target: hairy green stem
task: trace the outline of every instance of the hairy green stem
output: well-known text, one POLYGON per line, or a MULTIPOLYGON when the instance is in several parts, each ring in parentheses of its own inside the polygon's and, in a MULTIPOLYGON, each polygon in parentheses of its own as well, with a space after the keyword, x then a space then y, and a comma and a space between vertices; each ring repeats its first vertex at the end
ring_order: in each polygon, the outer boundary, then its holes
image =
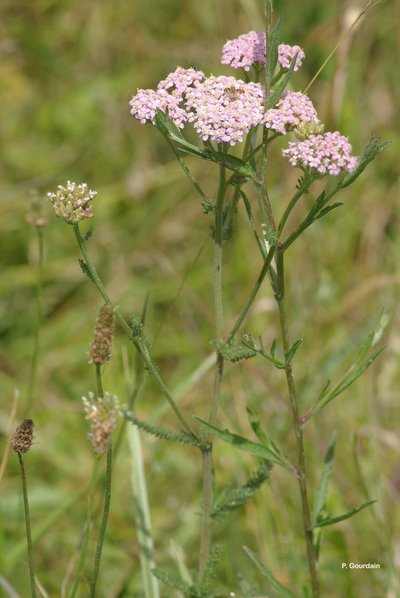
POLYGON ((43 227, 36 226, 37 240, 38 257, 37 266, 36 297, 36 321, 34 337, 29 380, 26 399, 25 413, 29 413, 31 409, 35 391, 36 382, 40 348, 40 337, 41 327, 43 320, 43 275, 44 253, 44 232, 43 227))
POLYGON ((304 182, 304 184, 300 185, 297 191, 292 198, 286 208, 282 216, 278 226, 278 232, 279 236, 280 236, 290 214, 294 208, 297 202, 303 194, 307 191, 310 186, 312 182, 312 177, 307 177, 304 182))
POLYGON ((226 343, 231 342, 242 324, 250 309, 253 303, 269 270, 271 264, 276 250, 276 246, 272 246, 269 251, 266 257, 260 273, 254 286, 247 300, 238 317, 227 338, 226 343))
MULTIPOLYGON (((300 497, 301 495, 303 528, 306 545, 308 564, 313 598, 318 598, 319 594, 319 590, 317 574, 317 561, 313 543, 313 534, 307 488, 306 468, 303 437, 303 429, 300 421, 297 396, 292 367, 291 362, 288 362, 285 368, 286 377, 294 430, 295 434, 298 466, 300 497)), ((277 257, 277 287, 276 300, 278 304, 279 311, 282 346, 285 355, 290 349, 290 344, 288 330, 288 324, 285 301, 284 260, 284 252, 278 248, 277 257)))
POLYGON ((118 307, 114 305, 107 292, 89 256, 85 241, 80 232, 79 225, 75 223, 73 226, 76 238, 88 272, 93 283, 105 302, 109 304, 113 307, 115 315, 117 321, 128 338, 133 343, 145 362, 148 371, 156 384, 169 403, 183 427, 191 434, 197 437, 171 395, 168 390, 148 352, 141 342, 133 337, 132 330, 128 323, 121 314, 118 307))
POLYGON ((23 495, 24 510, 25 514, 26 533, 28 553, 29 572, 30 576, 31 594, 32 598, 36 598, 36 588, 34 567, 33 556, 33 549, 31 531, 30 517, 28 496, 27 489, 27 485, 25 468, 23 458, 21 453, 18 453, 18 455, 20 466, 23 495))
MULTIPOLYGON (((215 209, 214 230, 214 254, 213 289, 216 343, 223 341, 223 312, 222 289, 222 254, 224 225, 223 218, 223 213, 226 185, 225 168, 221 165, 218 195, 215 209)), ((204 574, 211 547, 211 520, 210 516, 213 502, 214 475, 212 453, 212 438, 207 435, 207 446, 202 449, 203 485, 203 500, 200 544, 199 575, 200 579, 204 574)), ((213 392, 209 416, 209 422, 215 425, 220 399, 220 392, 223 373, 224 360, 221 354, 217 352, 213 392)))
MULTIPOLYGON (((231 342, 242 324, 250 309, 256 297, 267 274, 269 273, 273 281, 275 278, 270 268, 273 259, 276 252, 277 247, 282 248, 282 246, 279 242, 280 237, 287 219, 300 197, 306 192, 312 181, 313 180, 309 180, 298 190, 289 203, 282 217, 277 230, 277 237, 275 240, 275 245, 272 245, 267 254, 261 245, 259 245, 264 258, 264 262, 258 278, 248 298, 227 338, 226 343, 231 342)), ((255 235, 256 233, 252 217, 248 209, 247 212, 255 235)), ((244 195, 245 204, 247 199, 244 195)))

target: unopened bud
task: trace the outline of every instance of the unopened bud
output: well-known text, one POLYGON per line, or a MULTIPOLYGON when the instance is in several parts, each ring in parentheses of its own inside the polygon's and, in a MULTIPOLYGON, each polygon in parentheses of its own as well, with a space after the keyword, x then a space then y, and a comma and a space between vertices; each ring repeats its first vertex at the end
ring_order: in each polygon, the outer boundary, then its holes
POLYGON ((312 135, 321 135, 324 131, 324 125, 319 121, 316 122, 312 121, 310 122, 300 122, 298 126, 293 131, 296 137, 301 141, 305 140, 312 135))

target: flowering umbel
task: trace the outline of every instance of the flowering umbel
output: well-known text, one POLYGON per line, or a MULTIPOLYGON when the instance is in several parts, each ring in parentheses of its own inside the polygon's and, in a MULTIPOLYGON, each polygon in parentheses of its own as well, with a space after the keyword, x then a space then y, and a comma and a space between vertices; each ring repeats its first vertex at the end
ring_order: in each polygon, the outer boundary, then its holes
POLYGON ((11 439, 11 445, 14 453, 23 454, 27 452, 31 447, 33 440, 33 429, 34 425, 32 419, 25 419, 17 428, 11 439))
POLYGON ((100 455, 105 452, 117 423, 117 419, 120 412, 118 400, 116 396, 106 392, 104 398, 96 398, 92 392, 88 392, 88 397, 82 397, 82 400, 87 419, 90 425, 90 430, 88 437, 95 452, 100 455))
POLYGON ((101 365, 107 363, 111 357, 111 353, 114 329, 114 312, 112 306, 108 304, 104 304, 100 309, 97 318, 95 326, 93 338, 90 349, 90 356, 91 362, 97 365, 101 365))
MULTIPOLYGON (((252 31, 241 35, 237 38, 227 41, 223 47, 221 64, 230 65, 234 69, 242 68, 248 72, 253 65, 265 65, 266 61, 266 36, 265 32, 252 31)), ((290 68, 291 62, 297 54, 294 70, 295 72, 301 67, 305 54, 301 47, 297 45, 293 46, 286 44, 280 44, 278 47, 278 64, 282 69, 286 70, 290 68)))
POLYGON ((352 155, 352 147, 347 138, 343 136, 337 131, 322 134, 309 136, 306 140, 298 142, 290 142, 287 149, 282 150, 282 155, 288 157, 291 165, 296 166, 313 171, 316 175, 323 175, 328 174, 333 176, 338 175, 342 172, 352 173, 358 165, 358 159, 352 155))
POLYGON ((196 82, 194 88, 187 90, 187 108, 189 112, 189 121, 193 121, 195 129, 204 141, 209 140, 219 143, 227 142, 232 145, 243 140, 243 136, 248 133, 251 127, 257 125, 262 117, 264 99, 262 85, 255 83, 249 83, 230 77, 221 76, 217 77, 211 76, 200 83, 196 82))
POLYGON ((291 130, 299 125, 310 122, 319 123, 317 113, 310 98, 300 92, 286 92, 278 102, 275 108, 268 110, 263 117, 263 124, 268 128, 285 135, 287 131, 291 130))
POLYGON ((77 184, 71 181, 67 181, 66 187, 59 185, 56 192, 48 192, 48 197, 52 203, 56 216, 64 220, 70 224, 75 224, 79 221, 93 216, 93 208, 91 202, 98 193, 89 189, 86 183, 77 184))

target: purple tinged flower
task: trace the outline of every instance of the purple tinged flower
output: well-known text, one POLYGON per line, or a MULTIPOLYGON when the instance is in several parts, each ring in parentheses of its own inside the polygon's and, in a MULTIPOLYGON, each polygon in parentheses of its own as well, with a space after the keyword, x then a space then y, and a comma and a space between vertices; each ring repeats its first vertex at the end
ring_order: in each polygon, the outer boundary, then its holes
POLYGON ((223 47, 221 64, 229 65, 235 68, 244 68, 245 71, 249 71, 252 65, 256 63, 263 65, 265 64, 266 44, 266 36, 264 32, 251 31, 241 35, 237 38, 227 41, 223 47))
POLYGON ((168 108, 168 114, 178 128, 183 128, 187 119, 187 115, 184 109, 179 106, 179 99, 169 94, 163 89, 156 90, 148 89, 138 89, 137 93, 129 103, 131 107, 131 114, 143 124, 150 122, 154 123, 154 119, 156 115, 157 109, 165 112, 168 108))
MULTIPOLYGON (((221 64, 229 65, 233 68, 242 68, 248 72, 252 66, 256 64, 265 65, 266 61, 266 36, 265 32, 252 31, 241 35, 237 38, 227 41, 223 47, 221 64)), ((292 46, 285 44, 278 45, 278 64, 283 69, 289 69, 292 60, 297 53, 297 57, 294 69, 296 71, 301 67, 302 61, 305 57, 305 53, 298 45, 292 46)))
POLYGON ((305 54, 301 47, 297 45, 292 46, 285 44, 280 44, 278 47, 278 63, 282 69, 289 69, 292 61, 295 55, 297 54, 296 63, 295 61, 294 71, 297 71, 301 67, 303 59, 305 58, 305 54))
POLYGON ((181 104, 185 99, 185 92, 196 82, 202 81, 205 77, 204 73, 193 68, 185 69, 182 67, 178 67, 175 71, 167 76, 168 77, 158 83, 157 90, 149 89, 139 89, 130 102, 131 110, 131 114, 143 124, 151 121, 154 125, 154 120, 157 109, 164 111, 168 111, 169 116, 179 128, 183 128, 187 120, 187 114, 181 104))
POLYGON ((162 89, 167 90, 176 97, 182 99, 187 89, 197 81, 201 81, 205 79, 205 75, 202 71, 192 68, 186 69, 182 67, 177 67, 175 71, 167 76, 164 80, 160 81, 157 87, 158 90, 162 89))
POLYGON ((334 176, 339 174, 344 171, 350 173, 354 171, 358 163, 358 159, 352 155, 352 147, 347 138, 343 136, 337 131, 333 132, 328 132, 321 135, 312 135, 305 140, 300 142, 290 142, 287 149, 282 150, 282 155, 288 157, 291 165, 301 167, 305 169, 310 169, 321 175, 329 174, 334 176))
POLYGON ((275 108, 268 110, 265 114, 262 122, 267 128, 272 129, 284 135, 287 131, 299 126, 302 123, 314 122, 318 124, 319 120, 316 111, 309 97, 299 92, 287 92, 279 101, 275 108))
POLYGON ((244 136, 252 127, 260 123, 263 115, 264 94, 261 85, 256 83, 246 83, 233 77, 220 76, 220 77, 211 76, 202 82, 196 82, 193 88, 188 89, 186 93, 186 105, 188 112, 188 120, 193 123, 197 132, 204 141, 210 140, 219 143, 228 142, 231 146, 242 141, 244 136))

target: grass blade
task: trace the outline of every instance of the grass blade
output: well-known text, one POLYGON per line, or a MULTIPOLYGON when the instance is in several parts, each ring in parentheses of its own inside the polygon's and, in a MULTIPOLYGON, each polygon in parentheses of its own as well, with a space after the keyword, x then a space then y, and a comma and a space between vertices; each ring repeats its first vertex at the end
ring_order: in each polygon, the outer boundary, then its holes
POLYGON ((251 549, 246 546, 243 546, 243 549, 260 571, 264 577, 266 577, 275 591, 278 592, 279 596, 285 596, 294 598, 295 594, 278 581, 272 573, 262 562, 259 558, 251 549))

